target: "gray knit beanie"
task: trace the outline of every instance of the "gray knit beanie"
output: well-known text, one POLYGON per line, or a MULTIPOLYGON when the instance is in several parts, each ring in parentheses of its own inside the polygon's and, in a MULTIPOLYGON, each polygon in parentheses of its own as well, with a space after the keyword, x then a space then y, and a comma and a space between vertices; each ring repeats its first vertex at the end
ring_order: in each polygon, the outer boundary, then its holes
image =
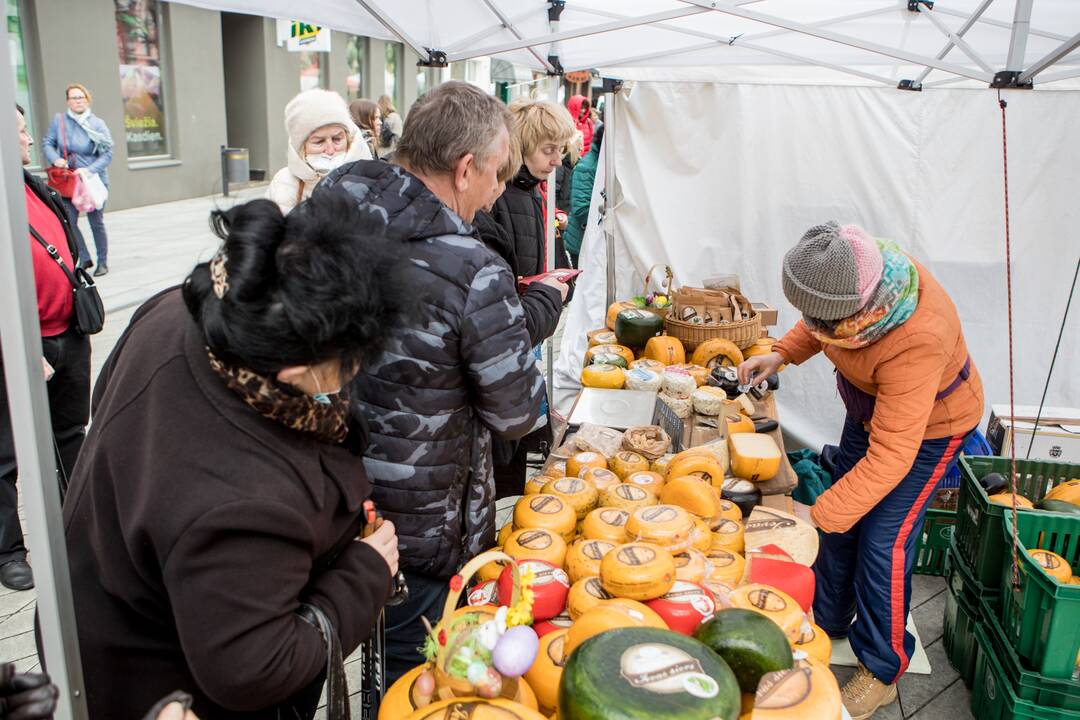
POLYGON ((883 260, 876 242, 856 225, 840 226, 835 220, 810 228, 793 248, 786 253, 783 262, 783 290, 789 302, 805 315, 818 320, 831 321, 842 319, 854 314, 866 304, 879 284, 883 268, 883 260))

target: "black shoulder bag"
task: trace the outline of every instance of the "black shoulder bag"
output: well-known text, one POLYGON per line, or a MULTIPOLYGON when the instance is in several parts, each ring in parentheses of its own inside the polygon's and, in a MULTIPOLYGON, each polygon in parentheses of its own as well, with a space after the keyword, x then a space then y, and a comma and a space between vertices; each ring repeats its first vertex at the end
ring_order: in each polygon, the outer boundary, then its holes
POLYGON ((84 269, 77 267, 73 270, 67 267, 56 248, 45 240, 31 225, 29 229, 34 238, 43 246, 53 260, 59 265, 72 285, 76 328, 81 334, 88 335, 96 334, 102 330, 105 318, 104 305, 94 282, 84 269))

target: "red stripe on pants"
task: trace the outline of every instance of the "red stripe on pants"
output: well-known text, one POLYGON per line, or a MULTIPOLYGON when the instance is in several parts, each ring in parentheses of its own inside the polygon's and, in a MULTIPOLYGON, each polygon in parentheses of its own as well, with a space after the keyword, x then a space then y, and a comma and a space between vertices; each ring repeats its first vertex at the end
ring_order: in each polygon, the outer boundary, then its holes
POLYGON ((916 519, 931 493, 935 488, 959 448, 964 436, 959 435, 952 438, 923 489, 905 519, 894 542, 892 553, 892 566, 890 587, 892 624, 891 633, 892 648, 900 660, 898 674, 891 681, 895 683, 906 670, 910 660, 905 653, 904 642, 906 616, 904 609, 904 581, 906 561, 904 548, 916 519))

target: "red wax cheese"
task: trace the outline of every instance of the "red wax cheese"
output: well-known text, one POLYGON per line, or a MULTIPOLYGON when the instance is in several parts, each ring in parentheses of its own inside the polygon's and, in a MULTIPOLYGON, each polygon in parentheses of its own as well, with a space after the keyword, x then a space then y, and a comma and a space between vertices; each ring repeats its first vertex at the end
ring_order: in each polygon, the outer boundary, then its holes
POLYGON ((566 630, 574 623, 568 614, 562 613, 547 620, 533 622, 533 629, 539 638, 547 634, 559 630, 566 630))
POLYGON ((813 602, 816 585, 815 576, 812 569, 798 563, 775 559, 770 557, 753 557, 750 566, 749 582, 762 584, 782 590, 793 598, 800 606, 804 612, 809 612, 813 602))
POLYGON ((671 630, 686 635, 692 635, 701 623, 713 616, 716 610, 716 604, 713 594, 699 584, 677 580, 670 590, 661 597, 644 603, 662 618, 671 630))
MULTIPOLYGON (((564 611, 570 586, 569 578, 564 570, 549 563, 538 560, 517 560, 520 570, 532 569, 533 577, 532 589, 534 594, 533 615, 535 621, 547 620, 556 616, 564 611)), ((501 573, 498 580, 498 595, 501 604, 509 605, 513 595, 513 578, 511 570, 508 566, 501 573)))

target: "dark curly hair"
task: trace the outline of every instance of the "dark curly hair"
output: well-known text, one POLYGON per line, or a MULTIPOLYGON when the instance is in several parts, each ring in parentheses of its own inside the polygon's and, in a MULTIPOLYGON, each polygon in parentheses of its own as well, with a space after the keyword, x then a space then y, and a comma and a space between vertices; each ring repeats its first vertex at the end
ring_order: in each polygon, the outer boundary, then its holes
POLYGON ((223 360, 271 377, 282 368, 339 359, 345 372, 354 372, 365 361, 377 355, 390 332, 399 325, 406 306, 399 276, 402 261, 384 243, 384 224, 377 215, 360 211, 342 195, 326 193, 303 202, 285 217, 275 203, 261 199, 210 214, 213 231, 223 239, 228 290, 220 300, 214 292, 208 262, 196 266, 183 285, 183 298, 214 354, 223 360))

